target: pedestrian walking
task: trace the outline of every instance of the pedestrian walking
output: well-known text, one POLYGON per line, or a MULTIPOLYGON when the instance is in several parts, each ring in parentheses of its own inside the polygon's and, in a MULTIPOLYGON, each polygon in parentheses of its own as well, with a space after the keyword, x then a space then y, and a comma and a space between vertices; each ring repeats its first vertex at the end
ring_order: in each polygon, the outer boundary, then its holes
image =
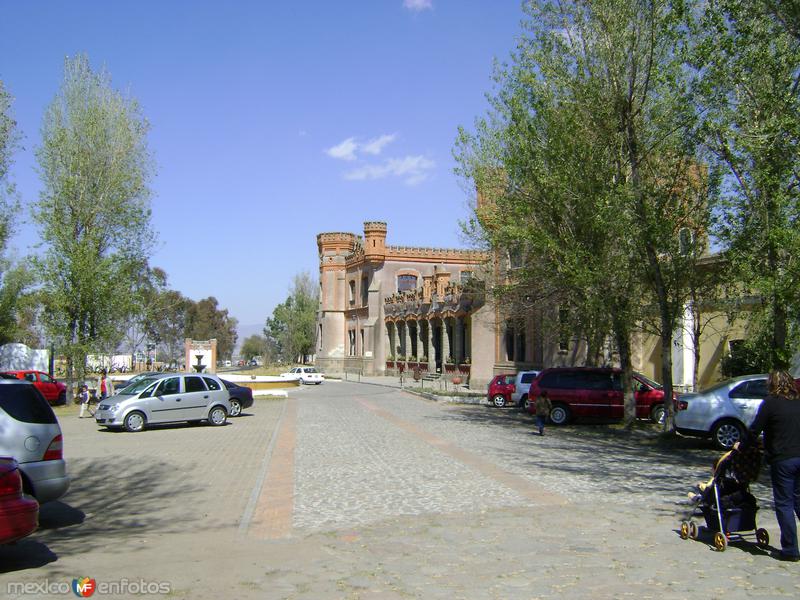
POLYGON ((80 389, 78 394, 78 398, 80 403, 80 407, 79 418, 83 418, 86 410, 87 409, 90 396, 87 385, 83 384, 80 389))
POLYGON ((552 404, 548 396, 546 391, 542 391, 535 401, 536 423, 540 436, 544 436, 544 426, 552 408, 552 404))
POLYGON ((114 389, 113 384, 111 380, 107 378, 107 372, 103 370, 97 384, 97 389, 100 395, 99 399, 102 400, 114 394, 114 389))
POLYGON ((762 403, 750 428, 748 438, 742 442, 744 447, 757 443, 759 435, 763 432, 767 460, 770 466, 775 511, 781 534, 781 550, 776 557, 781 560, 800 561, 800 551, 795 516, 800 519, 800 393, 792 376, 787 371, 774 371, 769 374, 767 383, 768 395, 762 403))

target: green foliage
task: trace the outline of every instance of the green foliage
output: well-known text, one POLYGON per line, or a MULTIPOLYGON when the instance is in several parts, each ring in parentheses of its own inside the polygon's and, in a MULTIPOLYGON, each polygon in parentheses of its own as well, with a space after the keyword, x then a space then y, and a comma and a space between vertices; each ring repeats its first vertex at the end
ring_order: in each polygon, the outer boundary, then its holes
POLYGON ((709 160, 720 173, 715 228, 732 269, 731 277, 741 281, 762 299, 753 316, 760 333, 756 336, 769 350, 770 357, 765 366, 778 369, 786 366, 797 343, 800 318, 800 296, 797 292, 797 282, 800 278, 800 53, 797 3, 779 3, 771 1, 717 0, 707 3, 695 23, 696 39, 692 59, 697 73, 694 83, 698 111, 704 115, 702 134, 709 160))
POLYGON ((189 301, 186 312, 185 337, 197 340, 204 340, 217 339, 217 354, 222 359, 230 359, 238 337, 237 330, 238 320, 229 316, 227 309, 220 309, 216 298, 210 297, 196 302, 189 301))
POLYGON ((188 311, 192 301, 184 297, 179 291, 164 289, 156 291, 157 297, 148 312, 149 316, 146 323, 146 329, 151 339, 157 340, 169 361, 181 362, 184 357, 184 346, 187 335, 187 321, 188 311))
POLYGON ((63 351, 81 376, 86 354, 99 348, 114 348, 120 340, 135 297, 135 280, 155 238, 150 228, 149 187, 151 163, 146 146, 147 124, 134 100, 124 97, 113 89, 107 72, 93 72, 85 55, 65 61, 64 79, 57 95, 46 111, 42 127, 42 144, 36 151, 42 183, 42 192, 33 212, 45 250, 34 262, 42 283, 43 319, 50 333, 61 341, 63 351))
POLYGON ((267 319, 264 334, 270 347, 274 349, 277 358, 285 362, 305 362, 306 356, 313 353, 316 337, 316 321, 318 305, 318 290, 308 273, 301 273, 295 277, 293 285, 288 298, 274 309, 272 317, 267 319))
POLYGON ((267 341, 265 337, 260 335, 250 335, 243 342, 240 351, 240 353, 244 360, 248 361, 258 356, 265 357, 267 354, 267 341))

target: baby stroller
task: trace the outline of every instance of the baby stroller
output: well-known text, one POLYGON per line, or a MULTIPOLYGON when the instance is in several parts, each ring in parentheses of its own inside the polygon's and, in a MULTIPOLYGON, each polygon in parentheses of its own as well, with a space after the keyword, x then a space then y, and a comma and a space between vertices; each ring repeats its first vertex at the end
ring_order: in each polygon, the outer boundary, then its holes
POLYGON ((698 527, 691 518, 702 516, 708 530, 714 532, 714 547, 722 553, 732 539, 744 539, 753 532, 758 546, 764 548, 769 547, 769 534, 765 529, 756 527, 756 514, 759 508, 755 497, 750 493, 749 482, 756 480, 761 467, 762 455, 761 448, 757 444, 753 444, 741 451, 735 450, 727 452, 716 461, 712 477, 707 483, 698 485, 699 493, 690 494, 693 504, 693 510, 687 521, 681 522, 680 535, 682 539, 692 538, 696 540, 699 535, 698 527))

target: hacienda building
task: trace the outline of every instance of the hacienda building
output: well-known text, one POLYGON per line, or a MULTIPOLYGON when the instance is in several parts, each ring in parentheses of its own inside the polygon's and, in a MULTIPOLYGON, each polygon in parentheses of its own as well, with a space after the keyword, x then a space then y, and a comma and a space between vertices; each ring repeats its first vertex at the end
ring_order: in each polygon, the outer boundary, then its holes
MULTIPOLYGON (((494 375, 547 367, 579 365, 585 362, 585 344, 561 326, 558 306, 532 309, 524 322, 508 320, 483 287, 514 273, 514 257, 499 249, 489 253, 471 250, 386 245, 387 225, 383 222, 365 222, 363 235, 337 232, 318 234, 320 292, 317 331, 317 367, 332 375, 357 372, 368 375, 426 372, 460 377, 474 389, 484 389, 494 375)), ((715 306, 687 307, 683 327, 678 328, 673 351, 673 379, 678 390, 703 387, 722 378, 719 368, 722 357, 730 354, 745 332, 744 322, 729 322, 725 313, 715 306), (698 342, 698 353, 689 332, 696 319, 706 323, 698 342)), ((657 337, 638 333, 632 341, 634 369, 656 380, 661 380, 661 344, 657 337)), ((609 365, 617 362, 610 344, 604 358, 609 365)))
POLYGON ((320 293, 317 336, 317 366, 326 373, 360 372, 369 375, 416 371, 459 375, 473 385, 484 385, 491 379, 495 334, 491 308, 487 306, 480 273, 489 258, 486 253, 473 250, 426 248, 386 245, 387 225, 383 222, 365 222, 363 237, 352 233, 322 233, 317 236, 320 264, 320 293))

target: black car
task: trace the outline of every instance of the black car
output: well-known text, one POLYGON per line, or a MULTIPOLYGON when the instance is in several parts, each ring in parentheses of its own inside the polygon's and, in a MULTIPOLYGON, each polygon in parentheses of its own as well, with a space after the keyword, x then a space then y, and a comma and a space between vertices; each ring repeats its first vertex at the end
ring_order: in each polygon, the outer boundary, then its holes
POLYGON ((243 409, 250 408, 253 404, 253 394, 251 389, 223 379, 221 379, 222 383, 226 386, 230 394, 230 412, 228 416, 233 417, 237 417, 241 415, 243 409))

